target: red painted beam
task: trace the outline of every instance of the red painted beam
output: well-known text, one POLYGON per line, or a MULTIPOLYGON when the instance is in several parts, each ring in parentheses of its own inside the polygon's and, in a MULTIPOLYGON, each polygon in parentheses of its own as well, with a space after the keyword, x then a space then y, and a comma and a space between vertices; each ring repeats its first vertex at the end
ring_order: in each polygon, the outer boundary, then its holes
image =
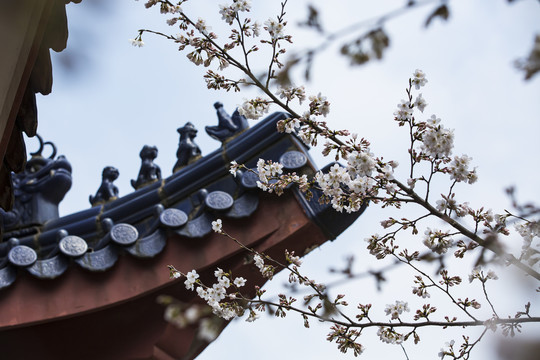
MULTIPOLYGON (((198 301, 195 292, 186 290, 181 279, 170 281, 167 265, 172 264, 184 273, 195 268, 201 275, 201 279, 212 281, 215 267, 232 270, 236 276, 243 276, 248 279, 250 288, 257 284, 262 285, 266 281, 255 269, 253 265, 245 262, 247 253, 232 241, 220 235, 212 234, 206 238, 196 240, 171 236, 164 251, 154 259, 146 260, 122 256, 114 267, 102 274, 86 272, 74 265, 59 278, 49 281, 30 278, 30 275, 20 278, 0 295, 0 341, 0 348, 5 358, 22 358, 59 359, 65 358, 90 359, 157 359, 182 358, 190 349, 193 357, 203 349, 208 343, 194 341, 195 329, 178 329, 162 320, 164 308, 156 303, 156 298, 163 294, 171 295, 186 302, 198 301)), ((301 255, 307 249, 327 241, 317 226, 310 222, 292 194, 280 197, 264 196, 256 213, 246 220, 225 221, 224 229, 247 245, 281 260, 286 248, 301 255)))

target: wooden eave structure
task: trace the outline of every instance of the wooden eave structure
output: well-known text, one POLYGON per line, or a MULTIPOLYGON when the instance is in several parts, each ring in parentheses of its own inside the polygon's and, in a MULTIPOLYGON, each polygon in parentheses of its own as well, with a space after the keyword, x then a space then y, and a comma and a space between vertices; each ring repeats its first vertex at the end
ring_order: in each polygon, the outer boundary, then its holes
POLYGON ((68 33, 65 5, 70 2, 78 3, 82 0, 18 0, 16 1, 0 1, 0 42, 3 46, 0 58, 0 207, 6 210, 12 209, 13 195, 10 180, 11 171, 18 172, 23 170, 26 159, 26 151, 22 135, 23 131, 30 137, 35 135, 37 127, 37 112, 35 94, 39 92, 45 95, 50 93, 52 88, 52 71, 50 55, 50 49, 59 52, 66 48, 68 33))

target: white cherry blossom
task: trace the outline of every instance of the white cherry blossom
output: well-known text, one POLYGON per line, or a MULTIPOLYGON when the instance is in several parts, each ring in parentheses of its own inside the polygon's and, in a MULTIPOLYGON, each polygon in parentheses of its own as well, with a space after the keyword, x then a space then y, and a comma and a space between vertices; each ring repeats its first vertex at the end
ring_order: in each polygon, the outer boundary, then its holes
POLYGON ((131 39, 129 40, 133 46, 137 47, 141 47, 144 46, 144 43, 142 39, 141 38, 137 38, 135 39, 131 39))
POLYGON ((394 305, 390 304, 386 305, 385 311, 386 315, 391 315, 391 319, 398 319, 400 315, 404 312, 409 312, 410 310, 407 302, 400 301, 396 301, 394 305))
POLYGON ((186 274, 186 278, 187 278, 184 283, 186 287, 186 289, 192 290, 194 289, 194 285, 199 277, 199 275, 194 269, 186 274))
POLYGON ((235 278, 235 281, 234 279, 233 284, 237 287, 243 287, 246 283, 246 279, 242 277, 237 277, 239 278, 235 278))
POLYGON ((265 27, 265 28, 268 32, 273 40, 277 40, 283 37, 284 35, 284 28, 285 24, 283 22, 279 22, 278 20, 270 18, 264 23, 265 27))
POLYGON ((450 129, 446 129, 441 125, 437 125, 439 126, 429 128, 422 136, 422 144, 421 148, 426 154, 434 158, 438 158, 447 157, 451 155, 453 147, 454 135, 454 131, 450 129))
POLYGON ((414 104, 419 110, 419 111, 423 113, 425 109, 426 106, 428 105, 424 98, 423 99, 422 94, 419 94, 416 99, 414 104))
POLYGON ((221 233, 222 231, 222 220, 220 219, 218 219, 212 222, 212 230, 217 233, 221 233))
POLYGON ((419 88, 423 86, 428 82, 423 71, 418 69, 413 73, 413 75, 412 84, 415 86, 416 90, 421 89, 419 88))

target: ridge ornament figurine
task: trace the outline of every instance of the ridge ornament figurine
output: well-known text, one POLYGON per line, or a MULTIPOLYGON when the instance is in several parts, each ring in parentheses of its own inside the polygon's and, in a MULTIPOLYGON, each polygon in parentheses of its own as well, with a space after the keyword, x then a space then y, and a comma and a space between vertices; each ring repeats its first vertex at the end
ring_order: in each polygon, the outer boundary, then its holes
POLYGON ((185 166, 194 162, 201 158, 201 150, 194 141, 198 131, 195 127, 191 122, 187 122, 184 126, 177 129, 177 131, 180 135, 179 146, 176 154, 177 160, 173 168, 173 174, 179 170, 185 166))
POLYGON ((118 188, 113 183, 119 176, 119 170, 112 166, 108 166, 103 169, 102 176, 102 182, 100 186, 97 191, 95 196, 90 195, 89 200, 92 206, 106 203, 117 199, 119 192, 118 188))
POLYGON ((225 111, 221 102, 215 102, 214 106, 216 110, 218 118, 218 126, 206 126, 205 129, 208 135, 217 140, 224 142, 233 136, 241 132, 249 127, 247 119, 236 110, 231 117, 226 111, 225 111))
POLYGON ((161 171, 159 166, 152 161, 157 157, 158 151, 157 147, 153 146, 145 145, 140 153, 141 162, 142 161, 140 170, 138 176, 136 180, 131 180, 131 184, 136 190, 140 188, 155 182, 161 180, 161 171))

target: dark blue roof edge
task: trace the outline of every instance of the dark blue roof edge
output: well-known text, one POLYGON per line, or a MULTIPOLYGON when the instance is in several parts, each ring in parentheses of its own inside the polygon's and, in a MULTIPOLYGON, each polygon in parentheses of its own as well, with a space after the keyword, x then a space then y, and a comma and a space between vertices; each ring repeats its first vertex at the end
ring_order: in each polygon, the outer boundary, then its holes
MULTIPOLYGON (((267 147, 285 137, 295 137, 286 133, 279 133, 276 129, 277 122, 289 117, 288 113, 276 112, 268 116, 255 125, 228 141, 224 143, 222 147, 205 156, 198 161, 185 167, 162 181, 146 186, 109 203, 67 215, 46 223, 38 234, 28 237, 20 238, 22 244, 32 245, 55 242, 58 231, 65 228, 71 235, 76 228, 78 234, 82 227, 85 236, 99 235, 96 219, 111 218, 115 223, 124 222, 127 218, 131 224, 152 215, 152 205, 162 204, 166 207, 176 203, 199 189, 203 188, 217 178, 228 174, 230 161, 235 160, 240 163, 245 161, 262 151, 267 147)), ((1 243, 0 247, 5 247, 4 252, 8 251, 8 243, 1 243)))
MULTIPOLYGON (((297 199, 303 208, 308 217, 323 231, 323 234, 331 240, 335 239, 353 223, 365 210, 368 204, 363 204, 359 211, 351 213, 342 213, 335 210, 331 204, 320 204, 319 199, 322 195, 322 191, 315 189, 311 190, 313 194, 312 198, 308 200, 305 194, 296 187, 294 189, 294 193, 297 199)), ((327 165, 321 170, 323 173, 327 172, 336 162, 327 165)))

